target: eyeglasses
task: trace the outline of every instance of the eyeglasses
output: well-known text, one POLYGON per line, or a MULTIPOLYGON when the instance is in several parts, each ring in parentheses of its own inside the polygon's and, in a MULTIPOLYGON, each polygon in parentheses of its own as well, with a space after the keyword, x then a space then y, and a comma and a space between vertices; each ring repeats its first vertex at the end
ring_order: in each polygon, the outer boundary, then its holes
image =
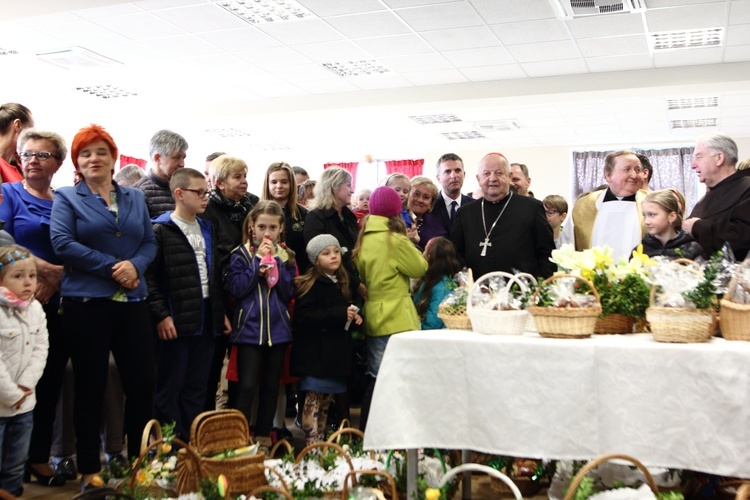
POLYGON ((562 212, 558 210, 551 209, 547 209, 546 208, 545 213, 550 216, 556 214, 561 214, 562 212))
POLYGON ((209 190, 199 189, 182 188, 183 191, 188 191, 194 193, 200 198, 205 198, 209 195, 210 191, 209 190))
POLYGON ((25 162, 31 161, 32 158, 36 156, 40 161, 48 160, 50 157, 59 158, 52 153, 44 151, 40 152, 29 152, 25 151, 20 153, 21 160, 25 162))

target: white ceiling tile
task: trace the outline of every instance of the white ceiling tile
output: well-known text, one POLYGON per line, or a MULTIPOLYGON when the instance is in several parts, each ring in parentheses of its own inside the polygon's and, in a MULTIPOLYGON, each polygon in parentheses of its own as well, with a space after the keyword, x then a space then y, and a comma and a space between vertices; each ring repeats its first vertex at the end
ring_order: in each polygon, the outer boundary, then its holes
POLYGON ((720 26, 724 25, 727 13, 726 6, 724 3, 713 3, 709 4, 704 4, 653 10, 646 11, 646 17, 650 31, 654 32, 695 29, 720 26))
POLYGON ((251 64, 229 53, 220 53, 216 54, 182 58, 179 61, 183 63, 184 67, 191 68, 191 73, 201 71, 214 74, 218 73, 222 73, 222 79, 231 79, 228 75, 235 75, 240 72, 245 71, 261 73, 263 71, 258 69, 251 64))
POLYGON ((669 7, 676 7, 695 4, 702 4, 714 2, 714 3, 719 2, 723 3, 727 0, 646 0, 646 5, 647 9, 653 9, 669 7))
POLYGON ((162 55, 147 48, 138 42, 133 41, 121 42, 123 43, 105 44, 97 46, 97 53, 120 62, 127 65, 133 65, 137 66, 146 61, 162 58, 162 55))
POLYGON ((350 92, 360 90, 358 87, 341 78, 335 78, 337 79, 312 81, 306 82, 297 82, 296 85, 312 94, 329 94, 343 92, 350 92))
POLYGON ((387 35, 394 35, 412 32, 408 26, 397 16, 393 12, 386 11, 370 13, 327 18, 327 22, 346 36, 353 39, 387 35))
POLYGON ((412 87, 413 85, 407 80, 401 76, 392 72, 374 75, 364 75, 355 77, 347 78, 351 83, 364 90, 369 90, 412 87))
POLYGON ((33 52, 48 51, 67 47, 71 44, 51 35, 55 30, 48 30, 43 27, 37 29, 23 25, 8 23, 4 23, 0 25, 0 47, 7 50, 14 50, 22 54, 26 52, 33 52))
POLYGON ((584 57, 600 57, 633 54, 649 54, 648 42, 644 35, 627 35, 622 36, 603 38, 590 38, 577 40, 577 43, 584 57))
POLYGON ((385 8, 379 0, 355 0, 337 1, 333 2, 329 0, 296 0, 303 6, 315 14, 320 17, 336 16, 343 15, 384 10, 385 8))
POLYGON ((72 45, 82 46, 95 51, 95 47, 99 44, 121 42, 128 41, 125 37, 87 21, 79 21, 55 26, 51 31, 55 36, 67 42, 72 45))
POLYGON ((573 35, 577 38, 595 38, 622 35, 644 33, 644 29, 641 16, 632 14, 620 14, 618 15, 583 17, 566 21, 573 35))
POLYGON ((736 46, 726 47, 723 62, 729 63, 732 62, 750 61, 750 45, 738 45, 736 46))
POLYGON ((417 31, 427 31, 447 29, 461 27, 479 26, 484 25, 484 21, 469 4, 463 3, 452 3, 424 6, 397 10, 396 13, 413 28, 417 31))
POLYGON ((525 72, 532 78, 537 77, 564 75, 582 73, 586 73, 586 67, 582 59, 569 59, 567 60, 562 60, 538 62, 522 63, 521 65, 525 72))
POLYGON ((36 27, 47 26, 51 26, 69 23, 80 22, 83 18, 68 12, 55 12, 50 14, 45 14, 22 18, 24 24, 36 27))
POLYGON ((194 36, 190 35, 182 35, 180 36, 140 41, 144 46, 161 54, 166 57, 186 57, 212 54, 221 52, 221 49, 194 36))
POLYGON ((292 45, 330 41, 343 39, 344 37, 329 25, 320 19, 310 19, 306 20, 276 24, 272 23, 258 26, 259 29, 283 43, 288 45, 292 45))
POLYGON ((357 44, 373 56, 377 57, 403 55, 434 52, 434 49, 416 34, 405 34, 403 35, 398 35, 360 39, 356 40, 357 44))
POLYGON ((654 62, 656 68, 665 67, 712 64, 722 63, 723 47, 711 47, 692 50, 679 50, 659 52, 653 54, 654 62))
POLYGON ((118 16, 135 13, 142 12, 142 10, 131 3, 119 3, 121 4, 108 5, 100 7, 96 7, 74 10, 73 9, 72 13, 85 19, 94 19, 102 17, 118 16))
POLYGON ((260 31, 253 27, 248 26, 235 29, 229 29, 196 34, 200 38, 224 50, 231 52, 245 51, 253 49, 262 49, 282 46, 281 42, 260 31))
POLYGON ((750 116, 750 95, 745 95, 745 101, 746 105, 742 106, 734 105, 727 105, 725 102, 721 109, 721 117, 745 117, 750 116))
POLYGON ((738 24, 745 24, 750 23, 750 2, 746 1, 732 1, 730 5, 729 25, 738 24))
POLYGON ((305 64, 303 65, 287 66, 271 68, 268 69, 269 72, 289 82, 299 82, 321 80, 330 80, 335 74, 324 67, 317 64, 305 64))
POLYGON ((574 42, 569 41, 562 41, 546 42, 509 46, 508 49, 518 62, 523 63, 541 61, 551 61, 563 59, 572 59, 580 56, 580 52, 574 42))
POLYGON ((491 66, 507 64, 511 64, 515 62, 513 57, 505 47, 487 47, 485 48, 478 48, 448 51, 442 52, 442 55, 452 63, 456 68, 464 68, 484 66, 491 66))
POLYGON ((725 92, 720 95, 720 103, 724 109, 735 109, 741 107, 750 106, 750 92, 746 91, 738 91, 734 92, 725 92))
POLYGON ((440 51, 447 50, 454 50, 470 48, 496 46, 501 45, 500 41, 490 28, 486 26, 478 26, 476 27, 471 27, 425 32, 421 33, 422 37, 436 49, 440 51))
POLYGON ((142 9, 150 11, 180 7, 194 5, 209 3, 209 0, 140 0, 132 3, 142 9))
POLYGON ((607 101, 601 100, 589 101, 569 103, 561 103, 555 104, 555 108, 557 109, 561 116, 569 117, 576 116, 588 116, 589 120, 593 117, 600 115, 606 117, 604 121, 610 123, 616 123, 613 116, 609 116, 609 106, 607 101))
POLYGON ((191 33, 196 33, 227 29, 249 27, 248 23, 215 4, 202 4, 200 5, 154 11, 155 15, 191 33))
POLYGON ((310 93, 290 83, 275 83, 270 85, 269 84, 255 85, 247 87, 253 92, 265 98, 273 98, 292 97, 309 95, 310 93))
POLYGON ((445 58, 438 54, 419 54, 417 55, 408 55, 392 57, 386 57, 379 59, 383 64, 392 70, 401 73, 409 71, 425 71, 445 69, 452 69, 452 65, 445 58))
POLYGON ((531 104, 532 105, 520 106, 507 106, 505 110, 507 112, 507 116, 516 117, 514 118, 529 117, 535 118, 542 117, 557 117, 562 116, 556 108, 552 105, 545 104, 541 105, 537 105, 531 104))
POLYGON ((544 118, 524 118, 521 122, 521 127, 527 129, 534 128, 532 129, 550 127, 564 129, 568 127, 568 121, 563 117, 548 117, 544 118))
POLYGON ((290 66, 306 64, 311 64, 310 60, 295 50, 288 47, 282 46, 249 51, 238 52, 234 54, 244 60, 248 61, 257 66, 262 67, 290 66))
POLYGON ((352 61, 365 60, 370 59, 369 54, 363 50, 357 45, 351 41, 334 41, 301 45, 294 47, 298 52, 316 62, 352 61))
POLYGON ((402 72, 401 75, 415 85, 424 86, 450 84, 467 82, 468 80, 461 72, 451 69, 446 69, 442 70, 437 70, 413 72, 402 72))
POLYGON ((741 45, 746 45, 750 44, 750 24, 743 24, 739 25, 733 25, 728 28, 726 38, 726 46, 741 45))
POLYGON ((585 59, 588 67, 592 72, 605 72, 620 71, 642 69, 651 69, 653 65, 650 54, 630 54, 605 57, 594 57, 585 59))
POLYGON ((506 0, 471 0, 471 2, 488 24, 517 22, 556 18, 555 13, 549 1, 528 1, 506 0))
POLYGON ((463 2, 463 0, 383 0, 384 3, 389 7, 393 9, 419 6, 436 4, 443 3, 459 2, 463 2))
POLYGON ((462 68, 461 71, 469 80, 477 82, 509 79, 524 78, 528 76, 518 64, 505 64, 507 65, 488 66, 469 68, 462 68))
POLYGON ((569 33, 563 21, 555 19, 547 19, 543 20, 491 25, 490 26, 505 46, 519 44, 561 40, 566 40, 570 39, 569 33))
POLYGON ((185 34, 184 30, 150 13, 142 11, 138 13, 93 19, 92 22, 102 27, 122 35, 133 40, 140 40, 185 34))

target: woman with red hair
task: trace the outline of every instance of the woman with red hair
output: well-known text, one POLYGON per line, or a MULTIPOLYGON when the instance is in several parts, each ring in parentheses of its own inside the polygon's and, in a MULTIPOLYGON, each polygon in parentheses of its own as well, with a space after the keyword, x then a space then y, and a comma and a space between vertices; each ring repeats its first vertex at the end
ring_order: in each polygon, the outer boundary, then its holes
POLYGON ((71 159, 82 180, 78 185, 56 189, 52 208, 51 239, 55 251, 65 265, 61 289, 64 328, 70 346, 75 378, 74 418, 77 441, 78 468, 82 475, 81 489, 89 489, 98 485, 100 466, 99 434, 110 350, 115 358, 126 398, 125 427, 128 439, 128 453, 131 458, 138 456, 142 429, 151 416, 154 385, 155 359, 149 314, 146 302, 147 288, 143 273, 156 255, 157 246, 142 191, 120 186, 113 182, 113 171, 118 148, 109 133, 102 126, 92 125, 80 130, 72 142, 71 159))

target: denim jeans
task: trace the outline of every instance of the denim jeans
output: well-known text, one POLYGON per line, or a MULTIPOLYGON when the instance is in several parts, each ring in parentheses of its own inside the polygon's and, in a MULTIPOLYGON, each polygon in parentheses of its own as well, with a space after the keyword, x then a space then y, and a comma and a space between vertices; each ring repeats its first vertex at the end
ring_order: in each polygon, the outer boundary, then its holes
POLYGON ((27 459, 33 424, 33 410, 13 417, 0 417, 0 448, 2 452, 0 459, 0 488, 5 490, 16 496, 20 496, 23 492, 22 483, 25 463, 27 459))

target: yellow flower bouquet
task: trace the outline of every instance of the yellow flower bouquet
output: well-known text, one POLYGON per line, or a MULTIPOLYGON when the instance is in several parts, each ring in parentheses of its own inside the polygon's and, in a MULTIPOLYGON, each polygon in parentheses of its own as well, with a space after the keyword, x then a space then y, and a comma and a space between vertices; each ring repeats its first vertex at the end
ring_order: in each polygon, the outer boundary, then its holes
POLYGON ((632 333, 634 322, 645 318, 645 312, 649 305, 649 296, 650 290, 647 280, 648 269, 656 263, 643 253, 641 245, 633 251, 631 259, 622 258, 615 262, 612 256, 613 250, 607 246, 597 247, 577 252, 571 244, 565 244, 559 249, 552 252, 551 261, 558 265, 559 273, 569 274, 587 279, 594 285, 600 297, 602 312, 594 333, 632 333))

